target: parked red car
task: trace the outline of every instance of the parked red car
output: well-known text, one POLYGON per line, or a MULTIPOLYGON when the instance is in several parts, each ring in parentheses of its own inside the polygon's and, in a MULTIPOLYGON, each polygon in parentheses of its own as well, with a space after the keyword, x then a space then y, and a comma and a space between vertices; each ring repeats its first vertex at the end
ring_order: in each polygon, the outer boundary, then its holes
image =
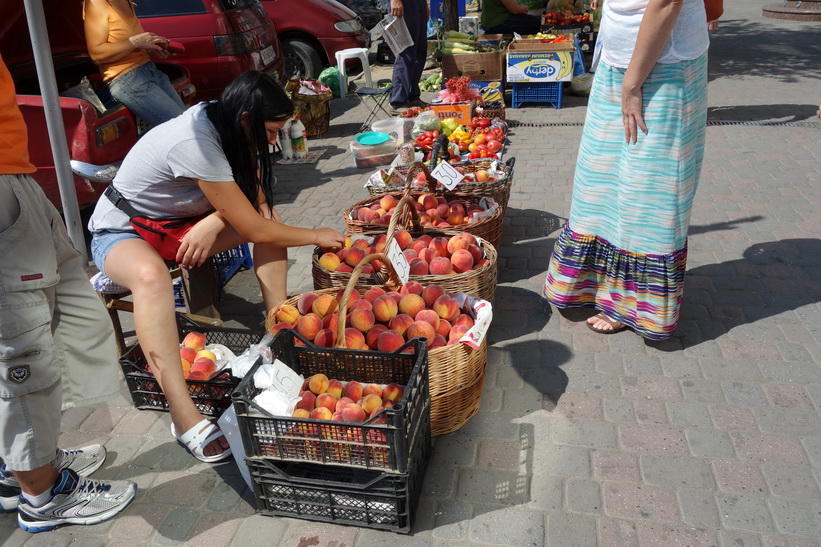
POLYGON ((218 98, 225 86, 246 70, 258 70, 268 73, 281 83, 285 81, 285 60, 276 29, 258 0, 141 0, 135 4, 135 10, 144 29, 183 44, 185 50, 166 61, 185 67, 189 72, 200 100, 210 100, 218 98))
POLYGON ((260 0, 275 26, 285 55, 286 63, 285 72, 288 78, 295 76, 306 78, 316 78, 324 67, 336 65, 335 55, 337 51, 350 48, 370 48, 370 34, 359 16, 348 8, 335 0, 260 0))
MULTIPOLYGON (((58 90, 61 94, 60 107, 71 161, 103 166, 119 163, 136 141, 140 131, 146 128, 121 104, 112 99, 100 76, 98 67, 89 59, 83 30, 82 3, 78 1, 42 0, 58 90), (88 85, 81 85, 85 77, 88 85)), ((30 159, 38 170, 32 175, 56 207, 61 208, 61 201, 45 117, 44 105, 36 70, 23 2, 0 2, 0 50, 14 80, 18 101, 28 129, 30 159)), ((167 74, 187 105, 196 93, 186 70, 182 67, 158 62, 157 66, 167 74)), ((74 181, 80 209, 95 204, 106 185, 75 176, 74 181)))

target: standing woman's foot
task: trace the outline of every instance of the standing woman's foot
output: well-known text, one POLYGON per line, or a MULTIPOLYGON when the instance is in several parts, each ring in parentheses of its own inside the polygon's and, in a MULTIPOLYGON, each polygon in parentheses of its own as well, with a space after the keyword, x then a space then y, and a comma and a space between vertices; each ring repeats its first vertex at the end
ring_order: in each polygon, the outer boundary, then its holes
POLYGON ((610 318, 602 312, 596 315, 587 319, 588 328, 600 334, 613 334, 625 329, 627 327, 625 324, 610 318))

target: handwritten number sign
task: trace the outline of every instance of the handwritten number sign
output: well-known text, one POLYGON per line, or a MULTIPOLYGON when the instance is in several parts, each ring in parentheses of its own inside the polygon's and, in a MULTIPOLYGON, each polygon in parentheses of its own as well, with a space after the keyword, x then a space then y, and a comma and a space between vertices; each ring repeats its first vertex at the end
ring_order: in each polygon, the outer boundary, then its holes
POLYGON ((387 248, 386 256, 388 257, 402 284, 408 283, 409 275, 409 264, 406 257, 402 252, 396 240, 392 240, 387 248))
POLYGON ((445 161, 443 161, 436 166, 431 172, 431 174, 437 181, 441 182, 446 189, 451 190, 456 187, 459 182, 464 178, 464 175, 458 171, 450 164, 445 161))

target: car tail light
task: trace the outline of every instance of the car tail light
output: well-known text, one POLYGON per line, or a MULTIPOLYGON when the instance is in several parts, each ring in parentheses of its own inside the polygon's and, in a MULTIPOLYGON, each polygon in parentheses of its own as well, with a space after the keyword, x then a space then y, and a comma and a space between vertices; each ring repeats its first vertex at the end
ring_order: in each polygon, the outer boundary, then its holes
POLYGON ((95 130, 97 146, 101 147, 113 142, 123 135, 127 134, 129 129, 129 121, 121 116, 113 121, 101 126, 95 130))
POLYGON ((227 35, 214 36, 216 51, 218 56, 229 56, 245 54, 258 48, 258 42, 253 32, 249 31, 243 33, 227 35))

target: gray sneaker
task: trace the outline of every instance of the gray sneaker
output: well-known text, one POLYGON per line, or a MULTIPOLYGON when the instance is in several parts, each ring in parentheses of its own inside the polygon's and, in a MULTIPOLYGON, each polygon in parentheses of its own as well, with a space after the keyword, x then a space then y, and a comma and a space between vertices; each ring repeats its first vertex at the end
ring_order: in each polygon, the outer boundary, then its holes
MULTIPOLYGON (((105 460, 107 453, 104 446, 97 444, 74 450, 66 450, 58 449, 56 457, 52 464, 58 472, 67 469, 71 469, 81 476, 87 476, 101 467, 105 460)), ((17 480, 3 464, 0 468, 0 506, 4 512, 12 512, 17 510, 18 499, 22 491, 17 480)))
POLYGON ((80 476, 71 469, 64 469, 52 489, 53 498, 41 507, 32 507, 26 498, 21 496, 18 508, 18 524, 22 530, 34 533, 52 530, 59 526, 68 524, 91 525, 107 520, 123 510, 133 499, 136 493, 136 485, 130 481, 94 481, 80 476))

